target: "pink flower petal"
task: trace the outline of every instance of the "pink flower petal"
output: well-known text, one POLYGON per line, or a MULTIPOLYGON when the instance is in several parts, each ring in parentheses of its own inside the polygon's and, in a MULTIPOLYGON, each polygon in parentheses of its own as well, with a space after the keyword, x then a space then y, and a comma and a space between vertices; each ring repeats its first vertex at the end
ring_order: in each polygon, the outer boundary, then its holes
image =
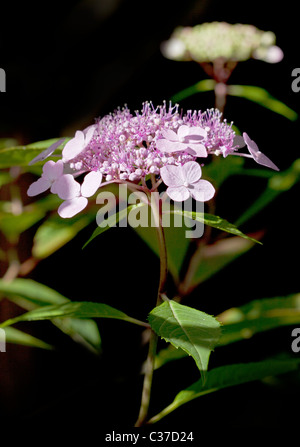
POLYGON ((63 168, 64 168, 62 159, 56 162, 55 162, 51 160, 47 162, 46 162, 43 167, 43 176, 47 176, 50 181, 54 181, 63 175, 63 168))
POLYGON ((162 129, 162 136, 166 139, 170 140, 171 141, 178 141, 178 136, 173 130, 169 129, 162 129))
POLYGON ((45 191, 51 186, 51 182, 47 178, 41 177, 35 182, 30 185, 27 191, 27 195, 31 197, 39 194, 45 191))
POLYGON ((63 161, 68 161, 74 158, 75 157, 84 149, 85 137, 84 133, 81 131, 76 131, 75 136, 74 138, 67 142, 62 152, 62 155, 63 161))
POLYGON ((82 196, 87 197, 89 197, 95 194, 101 183, 102 179, 102 173, 94 171, 93 171, 89 173, 85 176, 85 177, 81 187, 81 192, 82 196))
POLYGON ((169 197, 173 200, 179 202, 181 202, 188 199, 190 195, 189 191, 185 186, 171 187, 168 187, 166 191, 169 197))
POLYGON ((160 174, 163 181, 167 186, 178 187, 178 186, 182 186, 185 180, 184 179, 182 173, 181 166, 169 165, 165 166, 163 166, 160 170, 160 174))
POLYGON ((87 146, 91 140, 93 136, 95 131, 96 125, 91 125, 83 131, 83 132, 85 136, 85 146, 87 146))
POLYGON ((203 157, 207 157, 207 151, 204 145, 203 144, 187 143, 186 146, 187 147, 186 151, 192 155, 203 158, 203 157))
POLYGON ((178 140, 180 141, 185 137, 189 135, 190 127, 186 125, 181 125, 178 129, 177 136, 178 134, 178 140))
POLYGON ((62 176, 61 176, 58 181, 57 181, 55 186, 55 190, 59 197, 64 200, 70 200, 80 195, 80 185, 74 178, 71 174, 66 174, 62 176))
POLYGON ((186 163, 181 167, 182 175, 184 182, 191 183, 197 182, 201 177, 202 172, 201 169, 200 165, 196 162, 195 161, 191 161, 186 163))
POLYGON ((244 131, 243 136, 244 140, 246 143, 248 149, 253 158, 257 163, 275 170, 279 172, 279 168, 266 156, 261 152, 255 142, 249 138, 249 136, 244 131))
POLYGON ((238 146, 238 148, 240 148, 244 147, 246 143, 245 142, 242 136, 240 135, 235 135, 234 139, 233 140, 233 146, 238 146))
POLYGON ((160 139, 156 141, 156 146, 159 151, 164 152, 173 152, 182 151, 186 150, 186 144, 179 142, 170 141, 166 139, 160 139))
POLYGON ((189 138, 194 137, 198 137, 197 140, 202 139, 207 137, 207 131, 204 129, 200 127, 190 127, 189 130, 189 138))
POLYGON ((61 138, 63 139, 60 139, 56 142, 51 145, 45 150, 43 151, 28 163, 29 165, 33 165, 35 163, 39 161, 42 161, 51 155, 62 143, 65 139, 66 138, 61 138))
POLYGON ((63 218, 70 218, 77 214, 81 211, 86 207, 88 203, 88 199, 84 197, 76 197, 76 198, 69 200, 67 200, 60 205, 58 209, 58 214, 63 218))
POLYGON ((206 180, 201 180, 197 181, 199 182, 194 183, 188 187, 190 193, 193 198, 198 201, 204 202, 209 200, 214 196, 215 192, 215 190, 212 184, 206 180))

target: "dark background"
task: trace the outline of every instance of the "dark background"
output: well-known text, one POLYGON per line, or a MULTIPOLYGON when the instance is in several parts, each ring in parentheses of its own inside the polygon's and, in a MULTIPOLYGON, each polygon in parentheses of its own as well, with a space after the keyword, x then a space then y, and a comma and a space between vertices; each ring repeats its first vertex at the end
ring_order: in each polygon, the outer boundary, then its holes
MULTIPOLYGON (((298 18, 291 0, 264 10, 262 2, 179 1, 91 0, 84 1, 40 3, 34 6, 27 2, 5 5, 1 15, 0 42, 0 66, 6 71, 7 92, 0 95, 0 137, 14 137, 24 144, 39 140, 69 135, 93 122, 94 118, 110 112, 126 103, 131 110, 140 109, 143 101, 152 100, 154 104, 160 104, 177 92, 207 77, 196 64, 175 62, 165 59, 160 52, 160 43, 169 37, 175 26, 214 21, 226 21, 232 23, 250 23, 263 30, 275 32, 278 44, 286 54, 283 61, 275 65, 252 60, 239 64, 230 79, 230 83, 259 85, 300 114, 300 96, 291 89, 291 71, 300 65, 299 53, 298 18)), ((49 323, 35 323, 32 333, 51 343, 55 340, 59 349, 53 353, 10 345, 5 356, 1 354, 1 420, 44 425, 54 430, 56 426, 105 429, 132 426, 137 416, 142 382, 139 369, 147 350, 141 344, 141 329, 116 321, 100 321, 99 325, 103 340, 103 356, 98 360, 56 332, 49 323)), ((82 252, 81 247, 91 232, 87 229, 68 245, 39 265, 31 277, 54 288, 72 300, 102 300, 138 318, 144 318, 152 307, 157 285, 158 262, 131 230, 113 230, 82 252)), ((263 248, 257 247, 201 287, 185 304, 198 305, 201 297, 201 310, 214 314, 256 298, 279 296, 298 292, 298 198, 299 188, 295 187, 288 193, 284 194, 252 221, 253 229, 267 229, 263 248)), ((217 427, 287 427, 296 419, 295 406, 300 393, 298 384, 284 381, 272 387, 257 383, 223 391, 186 405, 164 420, 157 427, 199 429, 199 425, 217 427)), ((245 100, 229 97, 225 114, 226 118, 248 133, 283 171, 298 157, 298 124, 245 100)), ((285 328, 212 353, 211 366, 244 361, 260 360, 281 350, 290 353, 291 328, 285 328)), ((178 391, 199 378, 191 359, 185 359, 162 369, 154 380, 151 414, 155 414, 170 402, 178 391)), ((233 222, 252 188, 261 188, 242 180, 238 185, 230 184, 220 207, 225 218, 233 222)), ((181 107, 203 109, 214 106, 213 94, 207 93, 183 101, 181 107)), ((20 327, 28 331, 28 324, 20 327)))

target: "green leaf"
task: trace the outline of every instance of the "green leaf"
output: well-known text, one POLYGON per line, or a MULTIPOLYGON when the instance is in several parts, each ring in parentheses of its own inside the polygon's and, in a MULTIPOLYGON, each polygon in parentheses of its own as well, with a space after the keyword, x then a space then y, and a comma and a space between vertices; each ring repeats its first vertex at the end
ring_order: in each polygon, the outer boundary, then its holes
POLYGON ((170 213, 182 215, 217 229, 239 236, 257 243, 261 245, 261 242, 256 240, 253 238, 244 234, 234 225, 230 223, 226 220, 218 216, 213 215, 206 213, 202 213, 182 210, 178 209, 170 210, 170 213))
POLYGON ((153 423, 157 422, 184 404, 204 395, 226 388, 243 384, 249 382, 263 379, 270 376, 275 376, 297 370, 300 361, 296 359, 282 361, 270 359, 265 361, 257 362, 245 363, 223 366, 213 369, 207 373, 206 382, 204 383, 200 380, 196 382, 188 388, 178 393, 172 403, 158 414, 150 419, 149 423, 153 423))
MULTIPOLYGON (((289 296, 261 299, 252 301, 240 307, 236 307, 228 309, 220 314, 216 317, 222 325, 222 332, 216 348, 246 339, 250 338, 256 334, 283 326, 296 325, 300 325, 300 294, 293 294, 289 296)), ((155 361, 155 370, 169 362, 186 357, 186 353, 180 350, 175 350, 172 346, 168 346, 168 348, 164 349, 157 353, 155 361)))
POLYGON ((16 214, 5 212, 7 213, 0 213, 0 223, 1 231, 5 234, 8 239, 13 238, 25 231, 41 220, 44 217, 45 213, 42 209, 35 207, 34 209, 30 209, 30 208, 26 210, 20 214, 16 214))
MULTIPOLYGON (((4 281, 0 279, 0 292, 12 301, 17 303, 18 305, 27 310, 31 310, 44 306, 56 304, 70 303, 70 300, 51 288, 35 281, 30 279, 21 278, 17 278, 10 282, 4 281)), ((55 326, 68 335, 75 341, 84 345, 89 349, 93 351, 99 352, 101 345, 101 339, 97 325, 93 320, 80 321, 70 318, 64 321, 60 320, 52 321, 55 326)))
POLYGON ((187 88, 186 88, 172 96, 171 101, 174 102, 179 102, 197 93, 204 92, 213 91, 215 87, 216 83, 217 82, 211 79, 205 79, 187 88))
POLYGON ((119 212, 109 215, 107 219, 105 220, 106 224, 106 225, 102 227, 98 226, 86 243, 84 244, 83 248, 85 248, 91 241, 95 239, 95 238, 114 226, 126 217, 127 217, 130 212, 146 205, 145 203, 139 203, 137 204, 129 205, 127 208, 123 209, 119 212))
POLYGON ((33 336, 23 332, 15 328, 11 327, 7 327, 5 330, 6 340, 6 342, 11 343, 18 344, 31 347, 35 347, 50 350, 54 349, 53 348, 52 346, 37 338, 33 336))
POLYGON ((238 219, 235 224, 239 226, 251 218, 262 210, 279 196, 280 194, 285 192, 292 188, 295 184, 299 182, 300 178, 300 159, 296 159, 293 163, 288 169, 282 172, 277 173, 273 175, 269 178, 267 186, 264 192, 254 202, 238 219))
POLYGON ((287 106, 282 102, 272 96, 264 89, 256 86, 244 85, 228 85, 227 90, 227 94, 233 96, 241 97, 247 99, 256 103, 274 112, 283 116, 292 121, 294 121, 298 118, 298 114, 293 110, 287 106))
POLYGON ((70 302, 61 305, 45 306, 35 309, 15 318, 7 320, 0 325, 0 327, 6 327, 22 321, 28 321, 51 320, 59 318, 75 318, 79 319, 96 318, 109 318, 122 320, 143 326, 148 327, 148 324, 130 317, 124 313, 105 304, 90 302, 70 302))
POLYGON ((216 318, 223 324, 222 329, 222 333, 218 345, 221 346, 238 341, 249 338, 258 333, 277 328, 281 326, 300 324, 300 294, 295 294, 285 297, 270 298, 251 301, 245 305, 238 308, 232 308, 225 311, 216 318))
POLYGON ((35 258, 43 259, 49 256, 70 241, 84 228, 91 223, 95 216, 95 212, 88 212, 66 220, 56 215, 52 216, 40 225, 34 237, 33 244, 32 253, 35 258))
POLYGON ((207 370, 210 353, 214 348, 220 336, 220 323, 212 316, 200 311, 180 304, 174 301, 168 300, 151 311, 148 318, 152 329, 162 338, 169 342, 174 346, 183 350, 193 357, 200 371, 203 373, 207 370))
POLYGON ((190 287, 193 288, 210 278, 236 259, 247 252, 254 246, 254 242, 250 240, 238 237, 232 237, 217 241, 213 244, 201 247, 201 250, 199 263, 192 278, 191 277, 190 287))
MULTIPOLYGON (((55 138, 47 140, 37 142, 27 145, 22 145, 9 147, 5 147, 0 149, 0 169, 7 168, 14 166, 27 166, 29 162, 41 152, 60 139, 61 138, 55 138)), ((64 146, 69 139, 67 137, 57 150, 60 151, 64 146)))

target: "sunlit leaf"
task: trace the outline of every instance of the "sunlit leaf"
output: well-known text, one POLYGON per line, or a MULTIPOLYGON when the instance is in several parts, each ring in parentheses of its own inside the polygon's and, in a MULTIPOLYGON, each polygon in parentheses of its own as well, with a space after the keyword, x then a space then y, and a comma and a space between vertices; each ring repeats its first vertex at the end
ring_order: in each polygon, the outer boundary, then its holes
MULTIPOLYGON (((28 163, 41 152, 60 139, 58 138, 57 138, 37 142, 27 145, 23 145, 7 147, 0 148, 0 169, 16 166, 28 166, 28 163)), ((64 146, 69 139, 70 138, 66 138, 64 142, 58 147, 58 153, 64 146)))
POLYGON ((168 300, 151 311, 148 318, 152 329, 162 338, 169 342, 174 346, 183 350, 193 357, 199 370, 203 373, 207 370, 210 353, 214 348, 220 336, 220 323, 212 316, 198 310, 180 304, 174 301, 168 300))
POLYGON ((288 325, 296 325, 300 323, 300 294, 296 294, 285 297, 270 298, 251 301, 245 305, 237 308, 232 308, 225 311, 216 318, 223 324, 223 330, 218 345, 221 346, 238 341, 249 338, 258 333, 288 325))
POLYGON ((7 320, 0 325, 0 327, 6 327, 15 324, 19 322, 30 321, 51 320, 61 318, 74 318, 78 319, 101 318, 107 318, 123 320, 138 325, 147 327, 147 323, 141 321, 131 317, 120 311, 106 304, 91 302, 70 302, 60 305, 46 306, 40 307, 14 318, 7 320))
POLYGON ((172 96, 171 101, 175 102, 179 102, 197 93, 204 92, 213 91, 215 87, 216 83, 217 82, 211 79, 205 79, 189 87, 188 87, 177 93, 172 96))
POLYGON ((236 226, 230 223, 226 220, 218 216, 213 215, 206 213, 202 213, 175 209, 170 211, 170 213, 182 215, 212 227, 220 230, 226 232, 236 235, 260 244, 260 242, 249 236, 240 231, 236 226))
POLYGON ((235 223, 235 225, 239 226, 254 216, 275 200, 279 195, 287 191, 292 188, 295 184, 299 182, 300 178, 300 159, 297 159, 288 169, 282 172, 277 173, 273 175, 269 178, 267 186, 261 195, 256 199, 252 205, 245 210, 235 223))
POLYGON ((23 332, 15 328, 11 327, 7 327, 5 330, 5 339, 7 343, 11 343, 18 344, 26 346, 40 348, 50 350, 54 348, 52 346, 33 336, 29 334, 23 332))
MULTIPOLYGON (((0 279, 0 293, 26 310, 33 310, 42 306, 68 303, 71 301, 59 293, 55 290, 45 285, 30 279, 24 278, 17 278, 12 281, 8 282, 0 279)), ((97 325, 93 320, 76 320, 72 318, 69 318, 63 321, 58 319, 52 321, 55 326, 68 335, 74 340, 83 344, 90 349, 100 352, 101 343, 101 339, 97 325)))
POLYGON ((298 117, 297 113, 282 102, 275 98, 268 92, 264 89, 257 86, 245 85, 227 85, 227 94, 233 96, 241 97, 247 99, 256 103, 268 109, 289 119, 290 120, 295 121, 298 117))
POLYGON ((178 393, 171 404, 155 416, 150 419, 149 424, 157 422, 181 406, 195 399, 210 393, 226 388, 243 384, 254 381, 261 380, 267 377, 281 375, 298 369, 300 359, 294 359, 281 361, 271 359, 264 361, 229 365, 220 367, 213 369, 207 373, 205 383, 199 380, 186 389, 178 393))

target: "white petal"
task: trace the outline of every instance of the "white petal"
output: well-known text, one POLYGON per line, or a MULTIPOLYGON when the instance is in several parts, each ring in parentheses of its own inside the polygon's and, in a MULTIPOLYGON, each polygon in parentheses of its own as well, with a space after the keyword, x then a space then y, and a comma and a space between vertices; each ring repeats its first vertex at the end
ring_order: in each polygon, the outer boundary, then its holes
POLYGON ((81 211, 87 206, 88 202, 87 198, 83 197, 76 197, 76 198, 69 200, 67 200, 60 205, 58 209, 58 214, 63 218, 70 218, 77 214, 81 211))
POLYGON ((201 180, 191 185, 189 185, 189 191, 191 195, 195 200, 203 202, 210 200, 214 195, 215 193, 215 189, 211 183, 206 180, 201 180))
POLYGON ((180 140, 188 135, 189 135, 189 130, 190 130, 189 126, 185 125, 181 125, 178 129, 177 136, 178 134, 178 139, 180 140))
POLYGON ((243 137, 246 143, 248 149, 253 158, 257 163, 275 170, 279 172, 279 168, 266 156, 261 152, 255 142, 249 138, 249 137, 244 131, 243 136, 243 137))
POLYGON ((53 181, 57 179, 63 175, 63 170, 64 166, 62 160, 55 162, 51 160, 47 162, 46 162, 43 167, 43 174, 51 181, 53 181))
POLYGON ((202 139, 207 137, 207 131, 204 129, 200 127, 195 127, 191 126, 193 127, 189 127, 189 136, 196 136, 202 139))
POLYGON ((186 151, 192 155, 203 158, 203 157, 207 157, 207 151, 204 145, 203 144, 187 143, 186 146, 187 147, 186 151))
POLYGON ((181 202, 188 199, 190 196, 189 190, 184 186, 180 186, 178 187, 168 187, 166 191, 169 197, 173 200, 179 202, 181 202))
POLYGON ((51 155, 62 143, 65 139, 65 138, 60 139, 54 143, 45 150, 43 151, 37 156, 28 163, 30 165, 31 165, 39 161, 42 161, 51 155))
POLYGON ((164 152, 172 153, 173 152, 183 151, 186 150, 187 145, 183 143, 175 141, 170 141, 166 139, 158 139, 156 142, 156 147, 159 151, 164 152))
POLYGON ((167 186, 177 187, 183 185, 184 181, 181 166, 169 165, 165 166, 160 169, 160 174, 163 181, 167 186))
POLYGON ((42 177, 35 182, 30 185, 27 191, 27 195, 31 197, 39 194, 45 191, 51 186, 51 183, 48 178, 42 177))
POLYGON ((86 175, 83 181, 81 188, 81 192, 82 196, 87 197, 89 197, 95 194, 101 183, 102 179, 102 173, 94 171, 92 171, 86 175))
POLYGON ((92 138, 94 134, 96 127, 96 125, 91 125, 82 132, 85 134, 85 145, 86 147, 92 138))
POLYGON ((84 133, 81 131, 76 131, 75 137, 69 141, 67 143, 64 148, 62 152, 63 161, 67 161, 72 159, 78 155, 84 149, 85 137, 84 133))
POLYGON ((201 177, 202 172, 199 163, 198 163, 194 161, 190 161, 186 163, 181 167, 183 178, 184 178, 184 182, 191 183, 197 182, 201 177))
POLYGON ((79 196, 80 194, 80 185, 74 178, 71 174, 65 174, 58 179, 55 185, 55 190, 59 197, 64 200, 69 200, 79 196))
POLYGON ((172 141, 178 141, 178 136, 173 130, 169 129, 162 129, 162 136, 166 139, 172 141))

